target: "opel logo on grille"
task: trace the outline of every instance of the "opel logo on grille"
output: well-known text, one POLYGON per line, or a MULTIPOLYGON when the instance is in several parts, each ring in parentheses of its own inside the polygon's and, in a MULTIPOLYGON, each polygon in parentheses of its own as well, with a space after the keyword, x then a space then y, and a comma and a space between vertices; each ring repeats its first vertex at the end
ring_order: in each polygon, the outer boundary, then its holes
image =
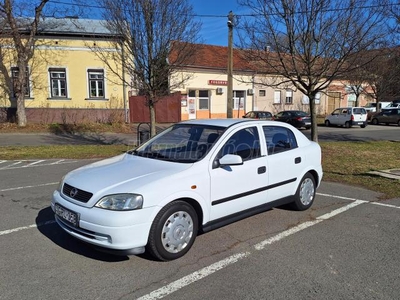
POLYGON ((78 193, 78 189, 74 188, 71 189, 69 194, 71 198, 74 198, 78 193))

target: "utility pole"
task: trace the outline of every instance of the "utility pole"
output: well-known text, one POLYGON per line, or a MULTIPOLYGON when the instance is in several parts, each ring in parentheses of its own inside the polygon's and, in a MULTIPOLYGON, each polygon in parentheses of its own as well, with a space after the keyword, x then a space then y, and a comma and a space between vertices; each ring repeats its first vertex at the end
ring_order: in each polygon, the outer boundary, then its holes
POLYGON ((227 21, 228 29, 228 59, 227 80, 228 84, 227 91, 227 118, 233 118, 233 78, 232 74, 233 70, 233 45, 232 47, 233 39, 233 22, 234 16, 232 11, 230 11, 228 17, 228 23, 227 21))

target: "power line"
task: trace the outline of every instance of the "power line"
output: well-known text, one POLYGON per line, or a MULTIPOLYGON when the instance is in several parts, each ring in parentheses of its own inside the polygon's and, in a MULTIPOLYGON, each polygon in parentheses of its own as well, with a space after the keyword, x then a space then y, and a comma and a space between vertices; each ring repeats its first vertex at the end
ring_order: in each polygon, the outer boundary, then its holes
MULTIPOLYGON (((81 3, 72 3, 60 1, 52 0, 48 2, 51 3, 65 5, 75 6, 100 9, 104 10, 108 8, 104 6, 85 4, 81 3)), ((363 9, 371 9, 376 8, 387 7, 400 6, 400 3, 390 3, 386 4, 374 5, 361 6, 358 8, 363 9)), ((188 16, 192 17, 207 18, 227 18, 229 15, 224 15, 202 14, 189 14, 188 16)), ((260 13, 258 14, 235 14, 235 17, 257 17, 265 15, 270 15, 268 16, 276 15, 276 13, 260 13)), ((338 12, 348 10, 348 8, 335 8, 323 10, 321 11, 328 12, 338 12)), ((293 14, 299 14, 306 13, 306 11, 298 11, 293 14)))

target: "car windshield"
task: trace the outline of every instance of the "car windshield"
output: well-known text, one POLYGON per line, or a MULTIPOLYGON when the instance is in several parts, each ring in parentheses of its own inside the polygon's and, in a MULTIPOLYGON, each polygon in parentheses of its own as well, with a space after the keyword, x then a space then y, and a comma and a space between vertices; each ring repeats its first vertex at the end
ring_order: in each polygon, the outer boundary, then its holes
POLYGON ((163 132, 147 142, 135 150, 128 152, 131 154, 149 158, 184 163, 193 163, 202 159, 209 151, 226 128, 206 125, 178 124, 168 128, 163 132))

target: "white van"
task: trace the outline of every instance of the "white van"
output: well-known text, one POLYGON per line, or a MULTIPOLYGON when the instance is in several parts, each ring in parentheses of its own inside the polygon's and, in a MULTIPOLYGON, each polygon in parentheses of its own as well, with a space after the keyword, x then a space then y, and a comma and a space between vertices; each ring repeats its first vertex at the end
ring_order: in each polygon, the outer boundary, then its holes
POLYGON ((338 108, 333 111, 330 115, 326 116, 325 120, 325 124, 327 127, 332 125, 341 126, 348 128, 354 125, 357 125, 364 129, 367 125, 367 111, 362 107, 344 107, 342 108, 338 108))

